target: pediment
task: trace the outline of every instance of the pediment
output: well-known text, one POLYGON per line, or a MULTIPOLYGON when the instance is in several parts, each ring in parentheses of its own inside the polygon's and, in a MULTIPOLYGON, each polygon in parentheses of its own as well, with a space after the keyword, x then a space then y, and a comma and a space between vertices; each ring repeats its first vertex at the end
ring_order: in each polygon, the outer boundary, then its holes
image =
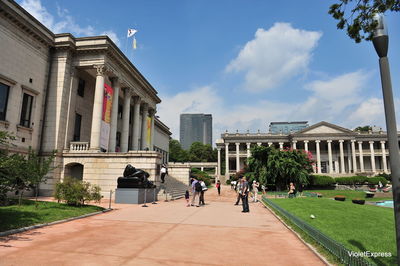
POLYGON ((299 134, 355 134, 354 132, 348 129, 332 124, 323 121, 323 122, 318 123, 302 130, 296 133, 296 135, 299 134))

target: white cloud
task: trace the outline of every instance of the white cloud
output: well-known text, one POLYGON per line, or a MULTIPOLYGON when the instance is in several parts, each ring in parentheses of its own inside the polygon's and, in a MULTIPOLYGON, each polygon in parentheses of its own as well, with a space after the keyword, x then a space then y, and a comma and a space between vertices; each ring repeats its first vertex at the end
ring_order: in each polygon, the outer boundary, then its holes
POLYGON ((93 26, 90 25, 86 26, 82 26, 77 23, 74 18, 70 15, 68 10, 57 5, 57 18, 50 14, 47 10, 42 4, 40 0, 23 0, 20 5, 29 12, 33 16, 55 33, 63 33, 68 32, 78 36, 108 35, 115 43, 115 44, 119 46, 120 42, 117 35, 114 31, 110 30, 104 31, 100 33, 95 30, 93 26))
POLYGON ((250 91, 257 92, 273 88, 298 75, 306 72, 312 56, 312 52, 321 36, 322 32, 308 31, 294 28, 288 23, 275 23, 270 29, 266 30, 261 28, 256 31, 255 38, 246 44, 235 59, 231 61, 226 68, 226 72, 245 72, 245 88, 250 91))

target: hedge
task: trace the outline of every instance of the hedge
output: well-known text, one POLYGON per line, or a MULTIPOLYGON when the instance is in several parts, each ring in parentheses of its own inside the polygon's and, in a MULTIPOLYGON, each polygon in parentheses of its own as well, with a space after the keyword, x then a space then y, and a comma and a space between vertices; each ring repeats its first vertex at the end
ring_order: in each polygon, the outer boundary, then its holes
POLYGON ((310 175, 310 185, 315 186, 322 187, 327 186, 331 186, 335 184, 335 179, 329 176, 319 175, 310 175))
POLYGON ((335 178, 335 182, 340 185, 354 185, 358 184, 361 185, 365 183, 367 181, 368 177, 364 176, 353 176, 349 177, 343 177, 335 178))
POLYGON ((386 178, 384 177, 378 176, 376 177, 372 177, 368 178, 368 184, 373 185, 378 185, 380 180, 380 182, 381 182, 383 186, 387 186, 386 185, 388 182, 386 178))

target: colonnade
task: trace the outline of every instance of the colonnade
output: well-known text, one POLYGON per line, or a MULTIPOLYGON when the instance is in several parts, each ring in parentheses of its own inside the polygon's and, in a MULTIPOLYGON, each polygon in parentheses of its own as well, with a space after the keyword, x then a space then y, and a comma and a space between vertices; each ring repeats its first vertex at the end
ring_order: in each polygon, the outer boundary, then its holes
MULTIPOLYGON (((128 88, 123 89, 124 95, 122 117, 122 127, 120 145, 120 152, 128 152, 129 144, 129 126, 131 110, 131 101, 133 100, 132 134, 130 146, 131 146, 133 150, 153 150, 154 140, 154 119, 155 111, 154 109, 150 109, 148 103, 144 102, 139 96, 135 95, 132 89, 128 88), (151 117, 151 132, 150 143, 147 143, 147 118, 151 117), (140 110, 142 110, 142 118, 140 121, 140 110), (141 123, 142 132, 139 131, 141 123)), ((90 142, 90 150, 100 150, 100 141, 103 106, 105 75, 105 69, 103 65, 96 66, 96 71, 97 69, 92 119, 90 142)), ((118 102, 120 93, 122 89, 118 78, 112 78, 113 98, 111 113, 111 117, 108 150, 112 152, 116 151, 116 142, 118 119, 118 102)))
MULTIPOLYGON (((334 171, 333 166, 332 145, 334 141, 339 143, 339 157, 340 165, 336 166, 340 169, 339 174, 346 174, 345 163, 344 145, 345 139, 332 140, 334 139, 320 140, 316 139, 311 141, 315 141, 316 167, 315 172, 321 174, 321 151, 320 146, 321 142, 327 142, 328 164, 329 164, 328 173, 333 175, 334 171)), ((349 150, 350 146, 348 141, 347 143, 348 155, 348 172, 365 172, 364 165, 364 158, 362 145, 363 141, 352 140, 350 140, 351 146, 351 151, 349 150), (356 157, 356 141, 358 144, 358 152, 360 171, 358 171, 356 157)), ((236 148, 235 158, 236 156, 236 171, 240 171, 240 141, 235 143, 225 143, 225 172, 228 179, 229 175, 229 148, 230 144, 235 144, 236 148)), ((386 149, 385 145, 386 141, 380 141, 381 147, 380 146, 381 151, 383 170, 386 174, 388 172, 386 156, 386 149)), ((370 160, 372 169, 372 172, 376 172, 375 158, 374 141, 368 141, 370 152, 370 160)), ((246 157, 248 158, 251 156, 250 147, 252 143, 246 142, 246 157)), ((217 147, 218 155, 218 166, 221 166, 221 147, 217 147)), ((311 140, 303 140, 305 151, 309 151, 309 143, 311 140)), ((291 149, 297 149, 298 140, 293 140, 291 143, 291 149)), ((284 142, 278 142, 279 146, 279 149, 283 150, 284 146, 284 142)), ((275 144, 272 142, 267 142, 269 147, 275 144)), ((218 176, 220 176, 220 167, 218 167, 218 176)), ((256 145, 263 145, 259 141, 256 145)))

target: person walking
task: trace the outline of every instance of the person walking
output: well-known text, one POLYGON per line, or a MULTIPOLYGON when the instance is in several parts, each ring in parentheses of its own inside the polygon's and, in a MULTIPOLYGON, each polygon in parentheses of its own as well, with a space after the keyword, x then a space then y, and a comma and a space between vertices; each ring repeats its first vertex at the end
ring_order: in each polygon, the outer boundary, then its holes
POLYGON ((253 182, 252 186, 254 195, 253 200, 255 202, 259 201, 258 200, 258 193, 259 183, 255 180, 253 180, 253 182))
POLYGON ((199 205, 205 205, 204 198, 205 191, 209 190, 208 189, 204 181, 202 180, 200 181, 199 181, 202 188, 201 192, 200 193, 199 201, 199 205))
POLYGON ((235 188, 237 195, 237 200, 235 204, 233 205, 239 205, 239 201, 241 200, 241 193, 240 193, 242 185, 242 180, 240 177, 239 180, 236 181, 236 185, 235 188))
POLYGON ((161 175, 161 183, 164 183, 165 181, 165 177, 167 173, 167 169, 165 164, 162 164, 161 171, 160 169, 161 175))
MULTIPOLYGON (((194 203, 197 196, 198 200, 200 196, 200 192, 202 191, 202 189, 200 182, 197 179, 193 178, 192 179, 191 185, 192 189, 192 197, 191 206, 195 206, 194 203)), ((199 207, 199 205, 196 205, 196 207, 199 207)))
POLYGON ((248 186, 249 188, 248 181, 247 182, 246 177, 243 177, 242 180, 242 185, 241 194, 243 210, 242 212, 249 212, 248 195, 248 186))
POLYGON ((216 184, 217 192, 218 190, 218 194, 220 197, 221 184, 219 179, 216 184))

